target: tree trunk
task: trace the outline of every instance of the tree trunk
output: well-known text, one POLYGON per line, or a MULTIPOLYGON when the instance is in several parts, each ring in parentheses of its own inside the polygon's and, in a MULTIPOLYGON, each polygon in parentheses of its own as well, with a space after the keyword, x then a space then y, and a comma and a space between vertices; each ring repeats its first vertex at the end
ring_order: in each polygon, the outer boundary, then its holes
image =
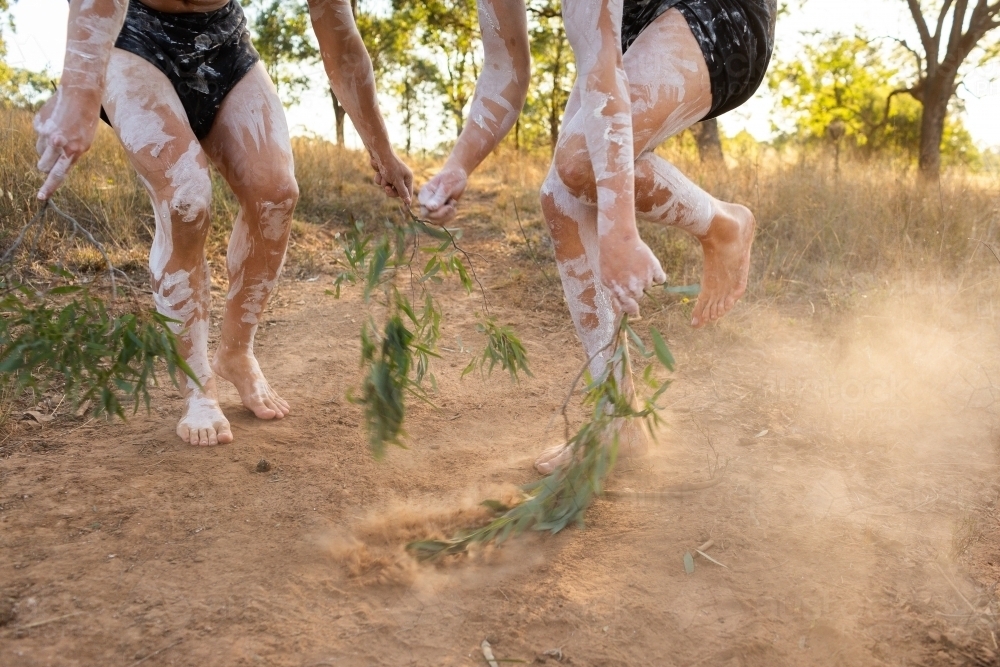
POLYGON ((405 150, 407 155, 411 155, 412 123, 412 103, 411 96, 412 92, 409 80, 406 80, 404 88, 404 120, 406 131, 406 148, 405 150))
POLYGON ((955 74, 946 73, 939 70, 936 76, 926 82, 922 97, 923 107, 921 121, 919 155, 919 169, 923 178, 935 182, 940 178, 941 162, 941 145, 949 101, 954 91, 955 74))
MULTIPOLYGON (((346 111, 342 106, 331 87, 330 91, 332 99, 335 118, 335 128, 337 145, 344 147, 345 143, 344 131, 346 111)), ((351 0, 352 14, 356 21, 358 13, 357 0, 351 0)))
POLYGON ((346 112, 331 89, 331 95, 333 102, 333 107, 335 115, 336 137, 337 145, 341 146, 345 146, 344 129, 346 112))
POLYGON ((723 155, 720 136, 717 119, 714 118, 695 124, 691 129, 696 141, 700 159, 702 163, 715 163, 723 161, 723 155))

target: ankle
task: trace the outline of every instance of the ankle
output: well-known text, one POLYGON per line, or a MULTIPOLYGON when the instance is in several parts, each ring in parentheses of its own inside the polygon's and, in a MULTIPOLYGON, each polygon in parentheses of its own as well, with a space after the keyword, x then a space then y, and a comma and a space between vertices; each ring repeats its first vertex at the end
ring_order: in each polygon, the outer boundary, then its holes
POLYGON ((237 342, 227 342, 224 340, 220 342, 216 352, 216 358, 234 358, 252 356, 252 348, 249 344, 237 342))

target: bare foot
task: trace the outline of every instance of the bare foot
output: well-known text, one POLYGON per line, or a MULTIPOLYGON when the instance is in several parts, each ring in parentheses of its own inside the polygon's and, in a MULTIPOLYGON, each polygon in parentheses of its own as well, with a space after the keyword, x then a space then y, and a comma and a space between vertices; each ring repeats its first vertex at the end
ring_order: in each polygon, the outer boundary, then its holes
POLYGON ((264 376, 256 359, 250 351, 224 351, 220 345, 213 362, 212 367, 216 374, 232 383, 236 388, 245 407, 251 410, 259 419, 281 419, 290 412, 289 404, 272 389, 264 376))
POLYGON ((659 261, 646 244, 636 234, 622 236, 613 232, 600 237, 599 255, 600 259, 601 281, 609 290, 623 312, 635 316, 639 315, 638 300, 642 297, 645 290, 655 285, 664 283, 666 278, 659 261))
POLYGON ((229 423, 224 415, 214 395, 214 389, 208 387, 207 394, 197 389, 191 391, 185 399, 185 408, 184 413, 177 426, 176 433, 183 440, 194 446, 211 446, 233 442, 233 437, 229 423))
POLYGON ((750 263, 750 254, 755 228, 754 215, 745 206, 720 202, 715 216, 706 235, 700 239, 703 248, 704 260, 702 287, 693 313, 692 326, 700 327, 721 317, 731 309, 746 290, 750 263))
POLYGON ((547 475, 564 466, 569 463, 572 457, 572 449, 568 443, 563 443, 546 448, 539 457, 535 460, 534 465, 535 469, 543 475, 547 475))
MULTIPOLYGON (((640 425, 633 422, 623 422, 619 428, 619 439, 618 460, 628 460, 643 457, 648 450, 648 440, 640 425)), ((572 450, 568 443, 564 443, 547 448, 534 462, 535 469, 540 473, 547 475, 568 464, 572 458, 572 450)))

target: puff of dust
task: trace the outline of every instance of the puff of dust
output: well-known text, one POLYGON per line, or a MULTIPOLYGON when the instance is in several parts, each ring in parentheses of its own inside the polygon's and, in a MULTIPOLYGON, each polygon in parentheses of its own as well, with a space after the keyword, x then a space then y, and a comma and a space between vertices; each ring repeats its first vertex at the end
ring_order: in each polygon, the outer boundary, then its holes
POLYGON ((496 514, 480 504, 483 499, 493 498, 509 506, 520 500, 520 492, 515 486, 493 488, 491 493, 469 495, 463 498, 457 498, 448 505, 439 501, 397 500, 357 520, 344 531, 334 531, 322 538, 321 545, 342 568, 349 578, 362 585, 413 585, 422 574, 468 561, 488 559, 496 548, 490 545, 474 545, 465 553, 448 556, 423 564, 405 550, 407 543, 418 540, 451 538, 461 531, 485 526, 496 514))

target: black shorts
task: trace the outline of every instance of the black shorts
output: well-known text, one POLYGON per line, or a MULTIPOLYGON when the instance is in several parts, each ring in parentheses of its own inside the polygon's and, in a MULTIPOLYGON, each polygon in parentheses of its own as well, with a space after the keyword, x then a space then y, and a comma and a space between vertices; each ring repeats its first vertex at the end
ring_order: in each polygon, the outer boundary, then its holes
MULTIPOLYGON (((166 75, 175 89, 187 115, 191 127, 198 139, 204 139, 210 131, 223 100, 242 78, 253 68, 260 58, 253 46, 242 9, 236 0, 232 0, 223 8, 209 12, 167 13, 154 10, 136 0, 131 0, 123 27, 114 46, 143 58, 166 75)), ((110 123, 102 109, 102 118, 110 123)))
POLYGON ((629 48, 642 31, 667 10, 675 8, 683 15, 700 46, 709 70, 713 100, 711 109, 704 119, 714 118, 740 106, 754 94, 763 81, 773 50, 776 13, 776 0, 624 0, 622 34, 623 53, 629 48))

